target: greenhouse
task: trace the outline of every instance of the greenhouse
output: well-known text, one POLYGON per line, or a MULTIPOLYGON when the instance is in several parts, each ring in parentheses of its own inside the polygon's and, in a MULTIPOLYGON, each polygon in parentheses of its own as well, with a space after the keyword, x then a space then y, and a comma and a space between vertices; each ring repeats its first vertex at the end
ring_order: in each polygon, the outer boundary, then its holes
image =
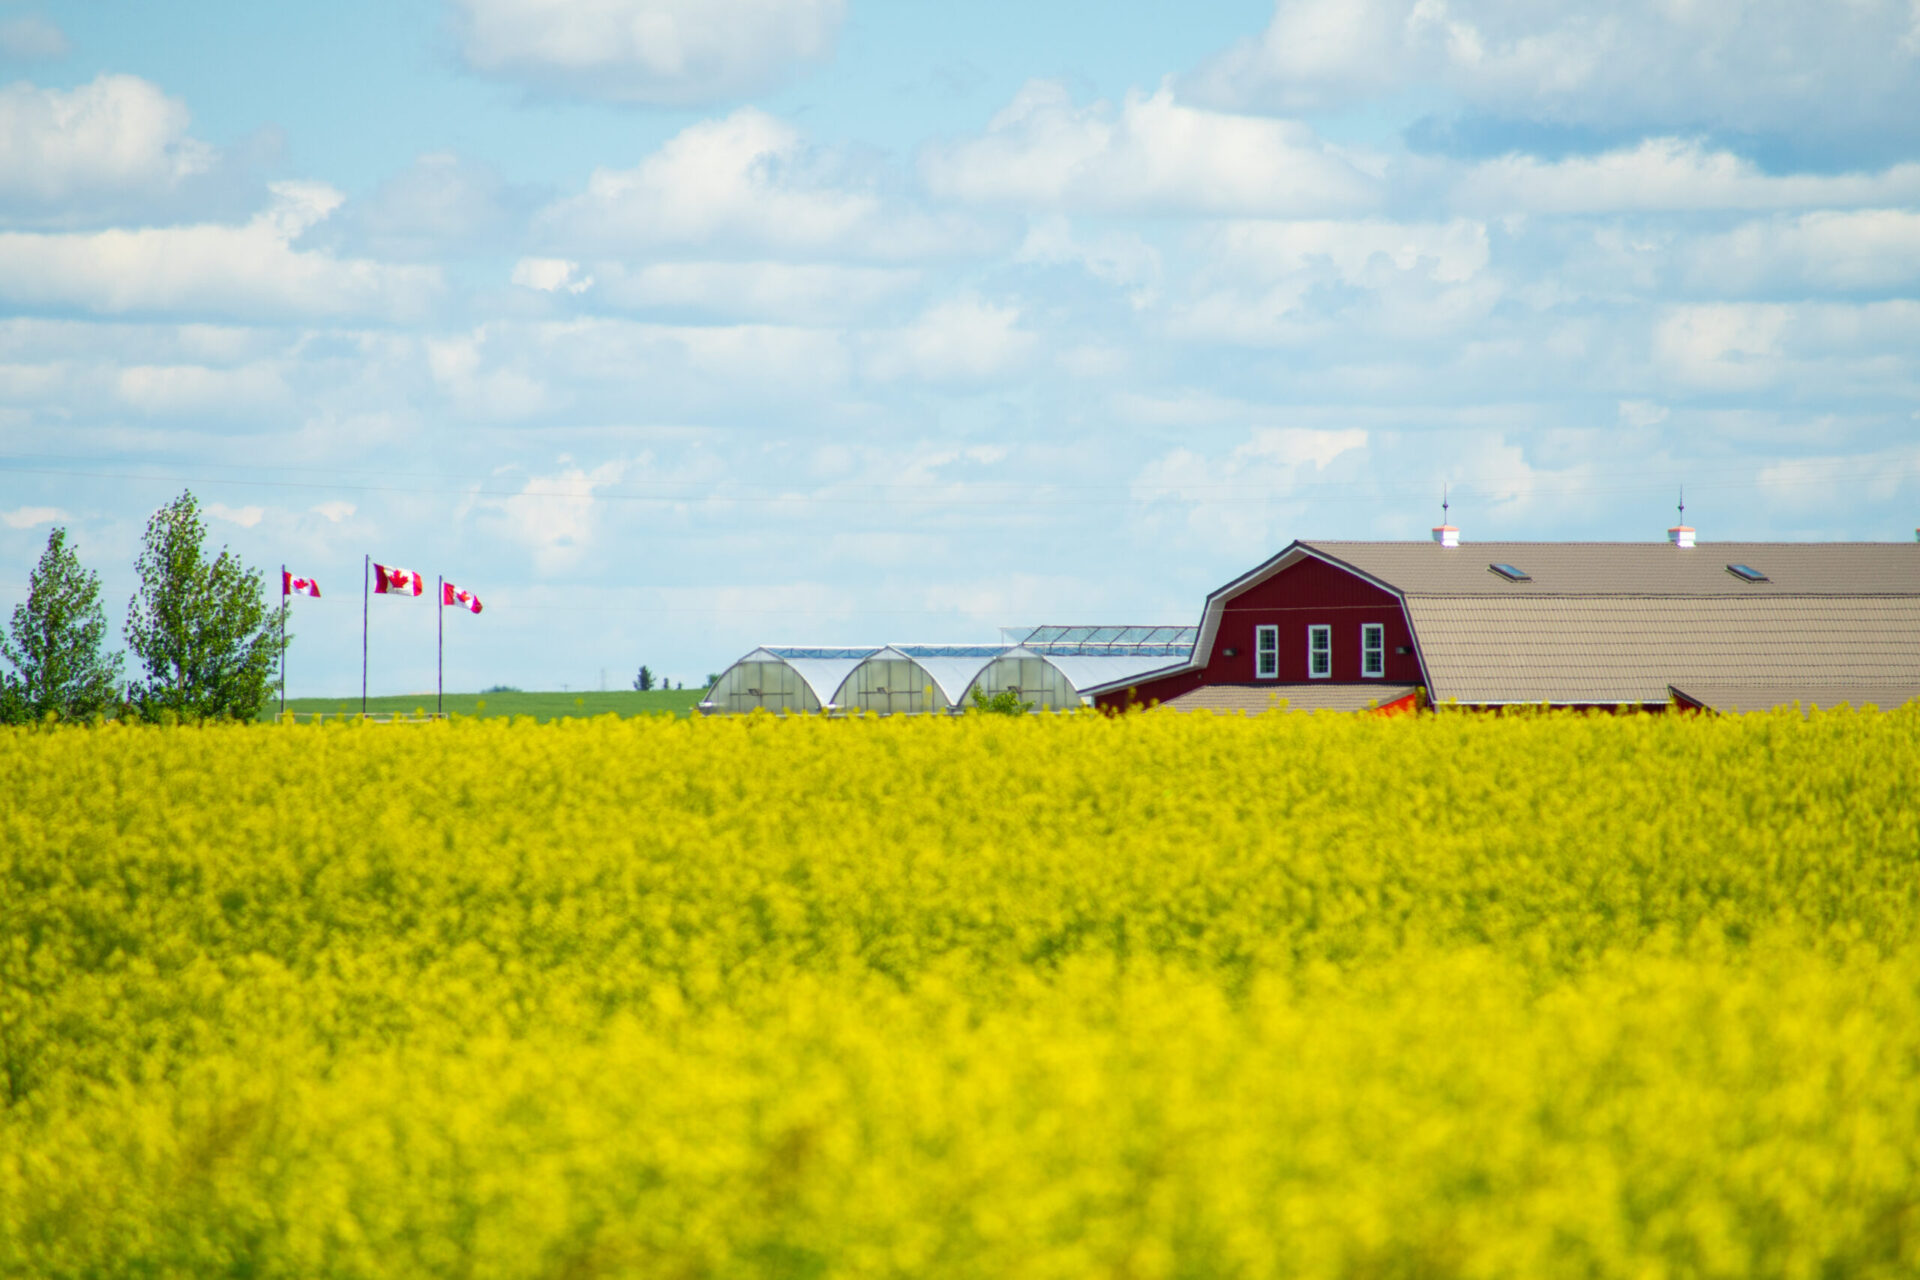
POLYGON ((876 650, 872 647, 852 648, 803 647, 760 647, 731 665, 710 688, 699 707, 703 713, 746 713, 757 709, 775 712, 818 712, 828 705, 849 673, 876 650))
POLYGON ((952 713, 970 707, 975 690, 987 698, 1009 691, 1034 710, 1065 710, 1088 704, 1082 689, 1153 672, 1186 660, 1196 633, 1192 627, 1046 627, 1010 630, 1001 644, 899 644, 859 647, 762 646, 726 669, 699 706, 704 714, 735 714, 759 709, 774 712, 867 712, 883 714, 952 713))

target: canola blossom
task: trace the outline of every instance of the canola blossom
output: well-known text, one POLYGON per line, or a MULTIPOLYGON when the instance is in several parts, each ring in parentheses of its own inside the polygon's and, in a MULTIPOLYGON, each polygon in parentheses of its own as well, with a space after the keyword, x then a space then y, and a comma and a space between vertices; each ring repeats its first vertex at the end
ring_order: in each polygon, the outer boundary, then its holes
POLYGON ((1920 1273, 1920 711, 1751 716, 1103 717, 473 721, 410 728, 249 726, 0 731, 0 1275, 308 1277, 1895 1277, 1920 1273))

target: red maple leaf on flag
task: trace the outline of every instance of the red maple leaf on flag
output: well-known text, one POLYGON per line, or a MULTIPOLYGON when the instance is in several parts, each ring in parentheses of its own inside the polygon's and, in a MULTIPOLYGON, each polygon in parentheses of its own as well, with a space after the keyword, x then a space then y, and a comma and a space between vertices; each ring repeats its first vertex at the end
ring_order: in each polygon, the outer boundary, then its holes
POLYGON ((443 582, 441 605, 462 607, 477 615, 483 611, 480 599, 472 592, 457 588, 452 582, 443 582))
POLYGON ((393 593, 418 597, 424 593, 424 579, 420 573, 402 568, 389 567, 376 562, 373 566, 375 573, 375 592, 382 594, 393 593))

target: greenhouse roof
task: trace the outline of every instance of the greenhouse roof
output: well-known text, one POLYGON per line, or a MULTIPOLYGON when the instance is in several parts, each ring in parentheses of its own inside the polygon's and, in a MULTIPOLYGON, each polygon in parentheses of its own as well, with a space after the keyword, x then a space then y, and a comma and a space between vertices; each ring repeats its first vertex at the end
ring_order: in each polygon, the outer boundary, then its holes
POLYGON ((1039 652, 1051 652, 1063 647, 1094 652, 1147 647, 1177 650, 1183 653, 1191 649, 1199 629, 1191 626, 1116 626, 1038 626, 1028 632, 1020 643, 1039 652))

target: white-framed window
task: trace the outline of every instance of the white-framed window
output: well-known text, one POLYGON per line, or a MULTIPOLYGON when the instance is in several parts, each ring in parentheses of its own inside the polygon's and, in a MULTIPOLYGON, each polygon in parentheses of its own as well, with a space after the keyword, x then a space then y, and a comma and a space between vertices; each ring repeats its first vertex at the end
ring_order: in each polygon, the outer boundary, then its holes
POLYGON ((1383 624, 1362 624, 1362 639, 1361 672, 1364 678, 1383 678, 1385 674, 1385 644, 1383 624))
POLYGON ((1279 628, 1275 626, 1257 626, 1255 639, 1256 679, 1277 679, 1279 674, 1279 628))
POLYGON ((1311 679, 1330 679, 1332 675, 1332 627, 1324 625, 1308 626, 1308 674, 1311 679))

